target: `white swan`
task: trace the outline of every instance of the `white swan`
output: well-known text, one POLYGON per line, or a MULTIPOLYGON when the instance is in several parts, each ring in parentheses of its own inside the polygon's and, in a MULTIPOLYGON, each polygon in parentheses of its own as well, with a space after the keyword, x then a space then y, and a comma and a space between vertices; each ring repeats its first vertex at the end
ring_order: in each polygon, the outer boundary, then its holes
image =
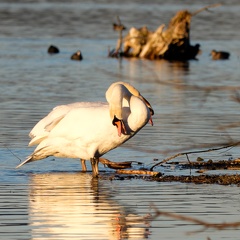
POLYGON ((44 118, 37 123, 30 133, 31 140, 29 146, 38 144, 33 153, 23 162, 16 167, 17 169, 26 163, 43 159, 49 156, 72 158, 78 158, 82 159, 83 169, 85 164, 85 159, 91 161, 93 176, 98 176, 98 167, 99 157, 122 144, 136 134, 149 121, 152 125, 152 119, 151 117, 154 113, 150 103, 130 84, 123 82, 116 82, 110 86, 106 93, 106 98, 109 103, 97 102, 82 102, 59 106, 55 108, 44 118), (117 126, 117 132, 115 128, 117 126))

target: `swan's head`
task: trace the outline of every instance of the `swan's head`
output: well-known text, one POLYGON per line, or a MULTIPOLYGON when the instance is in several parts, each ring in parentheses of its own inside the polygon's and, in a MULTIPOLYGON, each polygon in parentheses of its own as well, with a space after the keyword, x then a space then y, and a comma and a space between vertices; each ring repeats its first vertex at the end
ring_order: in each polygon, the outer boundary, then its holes
POLYGON ((109 88, 106 93, 106 98, 109 104, 110 110, 110 117, 112 120, 112 124, 117 127, 118 131, 118 135, 121 136, 121 133, 126 134, 127 134, 126 127, 123 121, 122 111, 124 98, 128 103, 132 95, 133 96, 137 97, 143 101, 148 108, 150 112, 151 118, 150 116, 149 122, 152 126, 153 125, 152 116, 154 115, 154 111, 150 103, 142 96, 138 90, 128 83, 124 82, 117 82, 112 84, 109 88))
POLYGON ((153 126, 152 116, 154 115, 154 111, 150 103, 142 96, 138 90, 128 83, 123 82, 119 82, 122 84, 128 89, 131 94, 139 98, 145 103, 148 108, 150 112, 151 116, 149 120, 149 123, 153 126))

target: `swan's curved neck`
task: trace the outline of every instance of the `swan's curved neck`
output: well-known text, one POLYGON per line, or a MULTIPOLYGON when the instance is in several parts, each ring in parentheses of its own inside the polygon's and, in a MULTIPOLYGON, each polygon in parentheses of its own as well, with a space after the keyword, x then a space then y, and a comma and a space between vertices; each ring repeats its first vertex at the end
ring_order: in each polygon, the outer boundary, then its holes
POLYGON ((138 131, 147 123, 150 118, 150 112, 148 107, 142 98, 139 92, 129 84, 127 85, 119 83, 112 84, 109 88, 106 93, 106 98, 109 104, 110 117, 113 124, 117 127, 119 136, 121 136, 121 133, 126 134, 136 133, 138 131))
POLYGON ((113 118, 115 117, 120 120, 124 119, 123 118, 122 110, 123 106, 124 98, 126 103, 127 101, 129 106, 130 99, 132 95, 129 91, 124 85, 120 84, 116 84, 112 86, 111 86, 106 93, 106 98, 109 104, 110 109, 110 115, 111 119, 115 119, 113 118))

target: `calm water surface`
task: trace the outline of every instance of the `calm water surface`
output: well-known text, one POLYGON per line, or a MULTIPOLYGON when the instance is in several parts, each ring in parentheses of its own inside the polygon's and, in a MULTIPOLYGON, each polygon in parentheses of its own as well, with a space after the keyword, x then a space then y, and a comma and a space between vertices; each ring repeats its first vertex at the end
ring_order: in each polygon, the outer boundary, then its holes
MULTIPOLYGON (((111 25, 119 14, 126 27, 146 25, 153 30, 163 23, 167 23, 177 11, 186 8, 193 12, 202 7, 216 2, 212 1, 154 1, 148 2, 142 1, 85 1, 16 1, 0 1, 0 18, 1 22, 0 41, 0 117, 0 210, 0 235, 2 239, 192 239, 239 239, 239 230, 232 229, 224 231, 209 230, 189 235, 186 233, 202 229, 192 224, 161 217, 151 221, 145 218, 154 212, 151 203, 161 210, 174 212, 213 222, 224 222, 239 221, 240 204, 239 199, 240 189, 235 186, 202 185, 150 182, 142 180, 109 181, 102 178, 95 180, 91 178, 91 173, 81 174, 79 161, 53 158, 27 165, 17 170, 15 166, 34 150, 28 147, 28 133, 37 121, 45 115, 56 105, 80 101, 105 101, 104 97, 107 87, 114 81, 127 81, 136 86, 152 105, 155 111, 153 128, 149 124, 136 136, 122 146, 104 156, 114 161, 137 160, 149 166, 155 163, 153 159, 160 160, 184 149, 198 149, 201 145, 210 146, 239 140, 239 102, 234 101, 239 91, 240 62, 239 1, 230 0, 223 6, 193 17, 191 28, 192 44, 200 43, 202 51, 197 60, 184 63, 130 59, 117 60, 107 58, 108 47, 115 48, 117 36, 111 25), (209 54, 212 49, 229 51, 232 57, 227 61, 211 61, 209 54), (79 49, 83 52, 84 61, 80 62, 69 61, 71 54, 79 49), (60 49, 60 54, 52 56, 47 55, 47 49, 50 44, 56 44, 60 49), (206 87, 215 87, 215 91, 206 91, 206 87), (224 127, 235 124, 234 128, 224 127)), ((209 153, 200 155, 206 159, 226 159, 239 157, 239 147, 228 150, 209 153)), ((156 169, 166 174, 191 174, 183 170, 163 167, 156 169)), ((100 167, 101 175, 113 175, 113 171, 100 167)), ((190 159, 195 160, 198 155, 190 155, 190 159)), ((178 161, 187 159, 178 157, 178 161)), ((236 169, 231 173, 240 173, 236 169)))

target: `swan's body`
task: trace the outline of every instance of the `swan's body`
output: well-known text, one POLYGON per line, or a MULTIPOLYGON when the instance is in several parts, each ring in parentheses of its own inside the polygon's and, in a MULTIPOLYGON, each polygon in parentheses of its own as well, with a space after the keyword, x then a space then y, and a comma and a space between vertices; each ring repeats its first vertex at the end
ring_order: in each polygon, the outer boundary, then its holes
POLYGON ((92 167, 94 176, 98 175, 98 165, 99 157, 122 144, 136 134, 151 118, 153 111, 150 104, 144 99, 136 89, 129 84, 121 82, 111 84, 106 94, 108 103, 96 102, 91 103, 87 102, 73 103, 73 104, 58 106, 37 124, 30 133, 32 139, 29 144, 30 146, 38 144, 33 153, 22 163, 17 166, 17 168, 28 162, 43 159, 50 156, 69 158, 77 158, 91 160, 92 167))
MULTIPOLYGON (((29 146, 31 146, 36 145, 40 143, 42 138, 47 136, 48 134, 49 136, 50 131, 54 124, 55 124, 59 121, 69 112, 75 108, 89 108, 100 107, 108 103, 98 102, 75 102, 77 103, 73 103, 65 105, 61 105, 54 108, 53 109, 50 113, 36 124, 29 134, 29 137, 33 139, 30 141, 29 146)), ((86 171, 87 170, 85 160, 81 158, 82 171, 86 171)))

